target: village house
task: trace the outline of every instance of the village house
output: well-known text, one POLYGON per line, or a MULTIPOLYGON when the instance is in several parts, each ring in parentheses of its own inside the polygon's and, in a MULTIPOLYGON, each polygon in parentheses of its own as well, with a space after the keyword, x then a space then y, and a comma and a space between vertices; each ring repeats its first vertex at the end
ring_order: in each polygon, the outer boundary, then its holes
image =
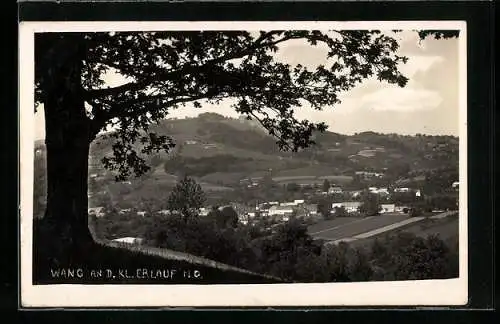
POLYGON ((381 178, 382 178, 384 174, 382 173, 373 172, 363 171, 357 171, 356 170, 355 175, 362 176, 366 178, 374 177, 381 178))
POLYGON ((269 208, 268 215, 269 216, 271 217, 276 216, 283 216, 288 215, 288 216, 293 214, 294 210, 295 209, 290 206, 272 206, 269 208))
POLYGON ((395 208, 395 212, 402 213, 408 213, 410 209, 408 206, 406 206, 396 205, 395 208))
POLYGON ((353 190, 355 191, 349 191, 349 194, 352 196, 350 197, 356 198, 360 196, 362 191, 358 190, 353 190))
POLYGON ((199 216, 203 216, 203 217, 208 215, 210 210, 208 209, 210 208, 202 207, 199 210, 199 216))
POLYGON ((361 202, 351 201, 347 201, 349 202, 344 202, 332 203, 332 210, 336 209, 334 208, 339 208, 343 207, 346 211, 348 213, 355 213, 359 211, 359 207, 361 206, 361 202))
POLYGON ((388 188, 378 188, 376 192, 377 194, 382 195, 388 195, 390 194, 388 188))
POLYGON ((343 202, 334 202, 336 203, 332 203, 332 209, 339 208, 343 206, 343 202))
POLYGON ((246 225, 250 222, 249 221, 250 218, 248 214, 239 214, 238 217, 238 221, 243 224, 246 225))
POLYGON ((301 206, 304 212, 306 217, 310 217, 315 216, 318 214, 318 205, 316 204, 305 204, 301 206))
POLYGON ((88 213, 89 215, 93 215, 97 217, 101 217, 105 216, 104 209, 105 208, 100 206, 98 207, 93 207, 88 209, 88 213))
MULTIPOLYGON (((269 215, 269 209, 263 209, 259 211, 258 210, 258 215, 263 218, 266 217, 270 216, 269 215)), ((257 212, 256 215, 257 217, 257 212)))
POLYGON ((395 204, 381 204, 380 207, 380 213, 394 213, 395 211, 395 204))
POLYGON ((362 203, 361 202, 357 202, 353 201, 354 202, 344 202, 342 205, 346 210, 349 213, 355 213, 359 211, 359 207, 360 207, 362 203))
POLYGON ((399 188, 395 188, 394 191, 395 192, 401 193, 406 192, 410 192, 410 188, 404 187, 397 187, 399 188))
POLYGON ((330 187, 328 190, 328 194, 341 194, 343 191, 341 187, 330 187))
POLYGON ((114 242, 130 244, 140 244, 144 241, 143 240, 142 238, 130 237, 122 237, 124 238, 119 238, 111 240, 114 242))

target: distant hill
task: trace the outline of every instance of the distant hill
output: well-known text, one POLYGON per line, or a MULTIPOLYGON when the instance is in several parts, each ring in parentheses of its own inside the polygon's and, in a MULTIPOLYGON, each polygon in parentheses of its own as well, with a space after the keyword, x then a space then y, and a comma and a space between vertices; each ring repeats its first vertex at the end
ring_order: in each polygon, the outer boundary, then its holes
MULTIPOLYGON (((405 136, 394 134, 380 134, 372 132, 364 132, 350 136, 329 132, 314 134, 316 145, 298 153, 280 152, 275 139, 253 120, 227 118, 213 113, 204 113, 195 118, 177 119, 168 119, 150 128, 158 134, 171 136, 177 144, 175 149, 168 154, 163 153, 146 157, 153 167, 150 173, 139 179, 131 179, 130 184, 113 184, 112 174, 102 168, 99 159, 111 153, 112 140, 103 136, 97 139, 92 145, 89 172, 89 176, 101 179, 107 188, 97 188, 98 191, 106 190, 117 195, 135 195, 141 191, 146 198, 164 191, 166 196, 180 174, 187 174, 196 178, 207 191, 214 192, 233 190, 242 180, 269 174, 277 181, 292 182, 296 179, 312 178, 321 181, 326 177, 333 179, 353 179, 356 171, 370 171, 385 173, 389 179, 408 182, 425 180, 427 174, 436 174, 437 170, 455 172, 458 181, 458 138, 451 136, 405 136)), ((44 151, 43 142, 35 142, 35 148, 44 151)))

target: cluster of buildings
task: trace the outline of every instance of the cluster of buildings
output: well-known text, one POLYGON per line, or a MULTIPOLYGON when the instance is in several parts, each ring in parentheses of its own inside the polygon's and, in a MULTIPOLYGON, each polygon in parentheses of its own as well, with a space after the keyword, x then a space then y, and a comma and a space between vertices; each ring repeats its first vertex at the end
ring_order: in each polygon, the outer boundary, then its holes
MULTIPOLYGON (((396 193, 413 193, 417 197, 421 197, 421 191, 418 189, 414 189, 406 187, 399 187, 392 189, 385 187, 369 187, 368 192, 382 196, 390 196, 391 192, 396 193)), ((363 190, 358 190, 348 191, 344 192, 341 187, 334 186, 329 188, 328 192, 322 192, 323 196, 324 195, 347 194, 354 198, 358 197, 362 194, 363 190)))
POLYGON ((385 175, 382 173, 375 172, 363 171, 357 171, 356 170, 355 175, 360 176, 366 179, 371 178, 381 178, 385 175))
MULTIPOLYGON (((354 214, 359 213, 359 209, 361 206, 362 202, 356 201, 349 201, 345 202, 332 203, 332 212, 334 215, 338 208, 344 208, 348 214, 354 214)), ((410 207, 403 205, 398 205, 394 203, 388 203, 386 204, 380 204, 379 213, 383 214, 386 213, 409 213, 410 207)))
MULTIPOLYGON (((241 223, 246 224, 253 219, 269 219, 281 221, 288 221, 293 215, 297 217, 312 217, 318 215, 318 208, 317 204, 306 203, 305 199, 296 199, 296 200, 285 202, 272 201, 258 204, 254 207, 236 203, 228 205, 232 207, 237 213, 241 223)), ((361 202, 355 200, 364 192, 360 190, 350 191, 343 191, 341 187, 335 186, 331 186, 327 192, 321 192, 325 195, 344 195, 347 201, 341 202, 336 202, 332 204, 332 212, 334 213, 336 208, 343 207, 348 214, 358 213, 361 202), (354 200, 349 201, 349 197, 354 200)), ((421 196, 420 190, 416 190, 404 187, 399 187, 392 190, 385 188, 369 187, 368 192, 386 197, 392 193, 413 193, 417 197, 421 196)), ((380 213, 408 212, 408 206, 398 206, 395 204, 382 204, 380 213)), ((101 217, 105 215, 104 207, 93 207, 88 210, 89 214, 97 217, 101 217)), ((145 217, 147 211, 134 211, 130 208, 118 210, 119 214, 127 214, 134 212, 139 216, 145 217)), ((212 208, 210 207, 203 207, 199 209, 199 215, 203 217, 208 215, 212 208)), ((167 215, 171 214, 170 210, 158 210, 156 214, 167 215)), ((227 206, 220 206, 220 210, 227 206)))
POLYGON ((244 224, 247 224, 251 221, 257 219, 267 219, 275 221, 288 221, 292 216, 299 217, 313 217, 318 215, 318 208, 317 204, 311 204, 307 203, 302 199, 298 199, 290 202, 280 202, 274 201, 258 204, 257 205, 254 210, 248 211, 243 213, 239 213, 239 221, 244 224))

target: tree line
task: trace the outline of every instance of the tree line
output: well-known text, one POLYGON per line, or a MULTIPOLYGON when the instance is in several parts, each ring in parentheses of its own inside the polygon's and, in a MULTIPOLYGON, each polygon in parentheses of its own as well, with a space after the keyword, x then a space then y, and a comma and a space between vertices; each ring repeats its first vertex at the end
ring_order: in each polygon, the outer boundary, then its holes
POLYGON ((458 247, 443 241, 436 236, 423 238, 407 233, 388 236, 365 247, 354 247, 347 244, 333 245, 325 245, 320 241, 315 240, 307 233, 307 225, 294 218, 270 231, 267 224, 261 223, 243 225, 238 222, 238 214, 231 206, 214 207, 207 216, 201 217, 197 211, 205 200, 204 193, 196 182, 185 176, 172 191, 168 199, 168 204, 172 214, 166 215, 148 213, 143 217, 131 214, 111 213, 103 217, 92 217, 91 222, 97 234, 106 239, 112 239, 118 236, 135 236, 143 238, 146 245, 190 253, 260 273, 270 274, 288 281, 309 282, 343 282, 354 281, 447 278, 457 276, 458 258, 458 247))

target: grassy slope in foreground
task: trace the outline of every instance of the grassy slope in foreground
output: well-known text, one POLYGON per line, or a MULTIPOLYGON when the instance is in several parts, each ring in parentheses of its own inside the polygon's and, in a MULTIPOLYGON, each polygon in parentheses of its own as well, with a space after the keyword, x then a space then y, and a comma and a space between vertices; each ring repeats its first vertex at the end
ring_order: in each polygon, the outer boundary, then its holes
POLYGON ((254 284, 277 283, 277 281, 262 276, 236 271, 227 271, 201 265, 194 265, 185 261, 170 260, 161 257, 148 255, 123 248, 105 246, 96 243, 83 252, 71 255, 71 261, 64 262, 60 265, 51 264, 43 261, 48 259, 46 254, 43 250, 35 248, 33 267, 33 284, 39 285, 48 284, 254 284), (65 278, 55 278, 51 275, 56 271, 64 269, 82 269, 83 277, 65 278), (156 274, 158 269, 164 273, 172 273, 171 269, 175 269, 175 275, 167 278, 151 278, 145 279, 143 269, 148 273, 156 274), (103 278, 91 278, 91 270, 102 270, 103 278), (106 278, 107 269, 111 270, 115 278, 106 278), (194 270, 201 274, 201 278, 194 278, 194 270), (191 278, 184 277, 184 271, 190 274, 191 278), (142 274, 140 278, 136 276, 138 270, 142 274), (125 278, 125 274, 130 278, 125 278))

